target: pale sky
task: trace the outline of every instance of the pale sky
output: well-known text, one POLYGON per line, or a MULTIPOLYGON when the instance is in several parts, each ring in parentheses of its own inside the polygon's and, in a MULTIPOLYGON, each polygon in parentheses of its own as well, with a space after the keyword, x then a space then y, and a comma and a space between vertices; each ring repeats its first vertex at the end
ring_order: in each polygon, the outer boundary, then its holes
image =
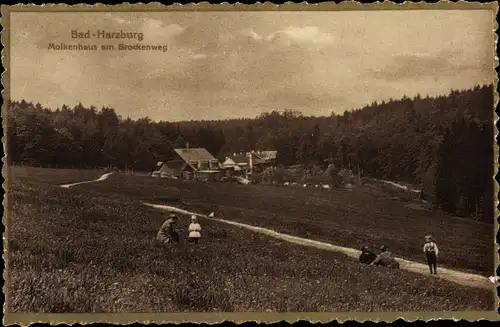
POLYGON ((264 12, 52 13, 11 13, 11 99, 37 102, 52 108, 77 104, 112 107, 123 117, 139 118, 146 116, 152 119, 169 121, 250 117, 275 109, 297 109, 308 115, 329 115, 360 107, 373 102, 402 96, 447 94, 450 89, 470 88, 477 84, 494 83, 494 19, 492 10, 441 10, 399 11, 264 12), (168 51, 108 51, 48 50, 48 44, 126 44, 168 45, 168 51), (71 38, 71 30, 90 31, 94 35, 100 28, 107 31, 144 32, 144 40, 76 40, 71 38))

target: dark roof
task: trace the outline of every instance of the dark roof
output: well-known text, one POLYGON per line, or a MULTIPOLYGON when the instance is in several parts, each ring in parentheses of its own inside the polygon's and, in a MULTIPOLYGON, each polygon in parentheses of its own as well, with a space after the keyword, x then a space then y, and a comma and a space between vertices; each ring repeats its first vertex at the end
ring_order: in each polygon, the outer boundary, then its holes
POLYGON ((184 161, 180 160, 171 160, 173 161, 168 161, 163 163, 162 167, 167 167, 171 169, 183 168, 186 163, 184 161))
POLYGON ((254 165, 263 164, 267 163, 265 162, 267 161, 259 157, 255 156, 253 156, 252 163, 254 165))
POLYGON ((180 171, 186 164, 184 161, 180 160, 170 160, 172 161, 167 161, 162 164, 159 170, 161 171, 162 169, 167 168, 175 170, 179 169, 180 171))
POLYGON ((238 155, 234 156, 230 156, 229 158, 233 160, 236 164, 248 163, 248 158, 244 155, 238 155))
POLYGON ((159 167, 158 172, 172 171, 175 175, 179 175, 182 171, 186 164, 184 161, 180 160, 173 160, 171 161, 165 162, 159 167))

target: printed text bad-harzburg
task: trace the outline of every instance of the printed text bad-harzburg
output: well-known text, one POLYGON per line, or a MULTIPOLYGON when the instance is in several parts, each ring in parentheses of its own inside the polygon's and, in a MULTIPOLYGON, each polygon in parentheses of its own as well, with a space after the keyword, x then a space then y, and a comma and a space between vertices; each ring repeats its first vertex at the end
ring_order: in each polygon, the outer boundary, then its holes
POLYGON ((128 32, 121 30, 116 32, 112 32, 104 30, 98 30, 92 33, 90 30, 84 31, 75 30, 71 30, 71 39, 88 39, 92 38, 103 39, 135 39, 140 42, 144 40, 144 34, 141 32, 128 32))

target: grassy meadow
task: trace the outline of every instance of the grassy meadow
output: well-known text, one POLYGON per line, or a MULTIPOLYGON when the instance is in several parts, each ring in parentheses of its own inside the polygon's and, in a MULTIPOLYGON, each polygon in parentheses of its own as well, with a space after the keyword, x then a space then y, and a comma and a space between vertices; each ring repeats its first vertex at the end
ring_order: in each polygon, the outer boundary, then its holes
POLYGON ((449 216, 442 213, 406 208, 407 202, 377 188, 361 188, 350 192, 336 189, 326 190, 311 188, 295 188, 282 186, 250 185, 241 185, 230 183, 204 183, 193 181, 168 180, 141 176, 128 176, 117 174, 103 182, 83 185, 80 188, 95 192, 114 193, 154 203, 172 205, 185 209, 206 214, 214 210, 220 218, 273 229, 279 232, 358 249, 367 243, 378 249, 383 244, 399 257, 419 262, 425 263, 425 258, 422 252, 424 237, 427 233, 432 233, 440 249, 440 265, 453 269, 490 276, 494 273, 493 251, 494 233, 494 225, 467 219, 449 216))
POLYGON ((358 246, 365 242, 377 244, 384 241, 399 256, 406 248, 409 257, 418 257, 426 224, 431 224, 443 249, 443 257, 455 257, 444 262, 451 266, 486 272, 492 256, 485 233, 493 231, 491 227, 443 216, 425 217, 424 213, 400 210, 397 203, 377 202, 374 195, 359 193, 359 197, 335 191, 321 195, 292 189, 227 184, 191 183, 117 174, 102 182, 79 185, 69 189, 60 188, 59 184, 95 179, 102 173, 97 171, 74 171, 13 167, 8 171, 6 212, 8 220, 7 312, 133 312, 230 311, 416 311, 493 310, 493 294, 488 291, 460 286, 456 284, 404 271, 364 266, 341 254, 291 244, 214 221, 202 218, 203 238, 198 247, 185 242, 189 220, 181 217, 177 227, 181 235, 181 243, 170 247, 157 247, 152 240, 166 217, 165 213, 143 205, 142 201, 168 203, 196 211, 215 211, 221 218, 232 219, 341 245, 358 246))

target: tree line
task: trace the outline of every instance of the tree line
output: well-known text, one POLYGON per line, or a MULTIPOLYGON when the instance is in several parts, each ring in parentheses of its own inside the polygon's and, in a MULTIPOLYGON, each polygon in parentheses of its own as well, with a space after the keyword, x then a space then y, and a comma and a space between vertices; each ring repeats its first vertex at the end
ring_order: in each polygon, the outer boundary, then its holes
POLYGON ((264 113, 252 119, 171 122, 165 121, 154 122, 147 117, 135 120, 120 117, 113 108, 87 108, 80 104, 73 107, 47 108, 22 100, 9 102, 7 116, 7 162, 55 167, 87 168, 108 166, 148 171, 152 171, 158 161, 166 161, 174 158, 173 148, 185 147, 187 142, 193 147, 203 147, 220 159, 232 153, 251 150, 278 150, 277 164, 286 166, 300 164, 307 168, 322 166, 326 168, 331 163, 340 168, 350 168, 355 174, 359 170, 362 176, 406 182, 421 185, 426 198, 447 212, 464 216, 477 215, 491 221, 493 212, 493 85, 485 85, 466 90, 453 90, 447 95, 432 97, 406 97, 372 104, 341 114, 319 117, 306 116, 298 110, 277 110, 264 113))

